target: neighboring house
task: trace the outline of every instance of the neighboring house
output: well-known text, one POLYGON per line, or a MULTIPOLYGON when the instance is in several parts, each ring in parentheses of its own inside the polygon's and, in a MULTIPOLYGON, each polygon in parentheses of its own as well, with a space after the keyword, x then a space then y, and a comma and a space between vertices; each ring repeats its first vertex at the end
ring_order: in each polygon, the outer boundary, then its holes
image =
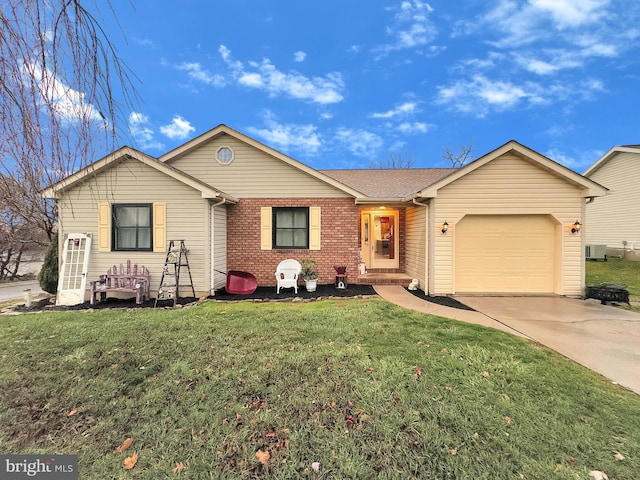
POLYGON ((119 150, 47 189, 46 195, 58 202, 61 245, 70 233, 88 233, 92 236, 87 278, 92 281, 112 266, 130 259, 151 269, 153 292, 157 292, 169 239, 185 239, 195 288, 202 295, 224 287, 226 270, 248 271, 256 276, 259 286, 275 286, 275 268, 283 258, 313 258, 318 262, 320 283, 334 283, 334 265, 347 265, 348 283, 365 283, 419 280, 421 289, 436 295, 464 293, 547 293, 581 296, 584 288, 584 244, 582 232, 571 233, 576 221, 584 223, 585 199, 604 195, 607 189, 512 140, 461 169, 349 170, 317 171, 222 124, 156 159, 128 147, 119 150), (367 275, 359 275, 359 263, 366 265, 367 275))
POLYGON ((631 259, 640 260, 640 145, 614 146, 585 171, 584 175, 592 180, 609 188, 610 192, 607 196, 587 205, 588 226, 585 230, 586 244, 605 245, 608 255, 617 256, 624 256, 631 259))

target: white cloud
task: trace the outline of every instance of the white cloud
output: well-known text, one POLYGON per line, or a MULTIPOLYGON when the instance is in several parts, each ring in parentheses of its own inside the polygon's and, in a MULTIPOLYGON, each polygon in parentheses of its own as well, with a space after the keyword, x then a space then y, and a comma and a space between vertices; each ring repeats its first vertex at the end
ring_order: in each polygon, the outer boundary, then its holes
POLYGON ((433 8, 428 3, 417 0, 403 0, 398 7, 388 9, 395 12, 393 24, 387 27, 386 34, 392 38, 391 42, 375 47, 373 51, 383 56, 393 51, 408 49, 424 46, 430 42, 435 38, 437 32, 435 27, 429 18, 429 14, 433 12, 433 8))
POLYGON ((572 69, 581 67, 584 63, 582 59, 568 51, 555 49, 557 50, 539 52, 538 55, 546 57, 546 59, 537 58, 532 54, 515 54, 515 62, 522 68, 527 71, 539 75, 550 75, 555 74, 562 70, 572 69))
POLYGON ((149 118, 142 113, 136 112, 131 112, 128 119, 129 129, 137 145, 142 149, 157 149, 159 150, 164 149, 164 144, 155 140, 154 137, 154 132, 149 126, 149 118))
POLYGON ((294 53, 294 61, 299 63, 304 61, 306 57, 306 53, 301 51, 298 51, 294 53))
POLYGON ((271 112, 267 111, 264 115, 265 128, 251 127, 248 128, 248 132, 261 138, 268 144, 279 150, 286 152, 299 152, 309 156, 313 156, 317 153, 322 144, 321 136, 317 131, 317 127, 309 124, 304 125, 279 123, 276 118, 271 112))
POLYGON ((95 107, 94 105, 86 101, 86 95, 82 92, 77 91, 66 85, 57 78, 55 74, 47 69, 43 69, 39 64, 33 63, 23 63, 22 66, 25 77, 35 79, 43 102, 47 104, 59 118, 68 122, 87 121, 106 122, 107 120, 95 107))
POLYGON ((556 25, 560 28, 572 28, 579 27, 585 24, 595 23, 599 21, 604 14, 610 2, 609 0, 529 0, 529 4, 535 9, 549 16, 556 25))
POLYGON ((603 19, 609 17, 610 13, 607 8, 610 4, 610 0, 500 0, 492 4, 495 6, 485 14, 471 21, 458 23, 458 32, 470 33, 479 32, 487 33, 493 30, 501 37, 493 43, 498 46, 512 48, 550 39, 561 39, 571 43, 573 35, 581 33, 590 28, 600 30, 603 19))
POLYGON ((240 85, 265 91, 271 96, 285 95, 297 99, 320 104, 329 104, 341 102, 344 98, 342 92, 344 88, 344 83, 341 74, 336 72, 331 72, 322 77, 309 78, 295 71, 281 72, 266 58, 259 63, 249 62, 247 67, 241 62, 234 60, 229 49, 222 44, 219 49, 219 53, 231 71, 233 76, 240 85))
POLYGON ((562 151, 556 148, 552 148, 545 153, 545 156, 557 162, 570 168, 577 166, 579 162, 575 158, 571 157, 562 151))
POLYGON ((354 155, 360 157, 372 159, 379 153, 383 146, 383 139, 379 136, 377 134, 360 129, 351 129, 342 127, 336 133, 336 139, 354 155))
POLYGON ((480 117, 484 117, 491 111, 504 111, 523 106, 531 106, 562 102, 568 104, 581 100, 592 100, 596 94, 607 91, 602 81, 596 78, 585 78, 570 84, 563 81, 545 84, 529 81, 523 81, 519 84, 511 81, 491 79, 483 75, 475 75, 469 80, 459 80, 449 85, 437 87, 436 104, 444 105, 455 111, 480 117))
POLYGON ((180 116, 176 115, 172 120, 170 124, 160 127, 161 133, 173 140, 183 140, 187 138, 191 132, 195 132, 195 127, 192 126, 188 120, 186 120, 180 116))
POLYGON ((431 129, 435 128, 435 125, 422 122, 401 122, 397 127, 398 131, 404 134, 415 134, 426 133, 431 129))
POLYGON ((506 81, 491 80, 481 75, 476 75, 470 80, 461 80, 449 86, 438 87, 438 92, 436 103, 447 105, 458 112, 471 114, 480 117, 485 116, 490 109, 497 110, 505 110, 515 106, 522 100, 533 95, 522 87, 506 81))
POLYGON ((393 109, 389 110, 385 112, 377 112, 370 115, 371 118, 389 118, 402 117, 413 114, 417 111, 417 102, 406 102, 393 109))
POLYGON ((221 87, 225 86, 226 81, 222 75, 218 74, 214 74, 202 68, 201 64, 197 62, 187 62, 180 64, 177 68, 180 70, 186 71, 189 77, 194 80, 210 85, 221 87))
POLYGON ((238 83, 245 86, 257 88, 262 88, 263 86, 262 76, 257 73, 243 73, 238 80, 238 83))

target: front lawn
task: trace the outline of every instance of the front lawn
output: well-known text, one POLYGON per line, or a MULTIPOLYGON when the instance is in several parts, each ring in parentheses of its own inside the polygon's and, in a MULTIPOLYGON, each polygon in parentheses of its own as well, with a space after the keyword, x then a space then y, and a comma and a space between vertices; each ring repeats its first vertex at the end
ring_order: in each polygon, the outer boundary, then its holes
POLYGON ((0 317, 0 453, 78 453, 81 479, 247 479, 252 478, 309 479, 590 479, 589 471, 604 471, 611 480, 635 479, 640 471, 640 397, 545 348, 501 332, 405 310, 377 298, 324 300, 316 302, 226 303, 212 302, 177 310, 147 309, 53 312, 0 317))

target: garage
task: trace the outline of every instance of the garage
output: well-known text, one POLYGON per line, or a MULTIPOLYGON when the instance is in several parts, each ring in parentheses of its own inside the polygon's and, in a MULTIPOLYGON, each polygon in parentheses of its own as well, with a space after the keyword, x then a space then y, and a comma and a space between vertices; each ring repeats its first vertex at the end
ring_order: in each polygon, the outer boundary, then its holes
POLYGON ((553 293, 557 266, 557 246, 559 242, 557 230, 557 223, 550 215, 466 215, 455 225, 455 293, 553 293))

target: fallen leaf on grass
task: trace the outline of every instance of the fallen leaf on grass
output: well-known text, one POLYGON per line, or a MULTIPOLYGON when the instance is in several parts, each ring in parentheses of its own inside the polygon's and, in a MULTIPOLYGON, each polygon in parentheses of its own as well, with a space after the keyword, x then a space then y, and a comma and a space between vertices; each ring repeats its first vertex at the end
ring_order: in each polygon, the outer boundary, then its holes
POLYGON ((575 458, 572 456, 568 454, 564 454, 564 456, 566 460, 569 464, 571 466, 576 466, 577 462, 575 458))
POLYGON ((133 441, 131 437, 125 439, 121 445, 115 449, 113 453, 121 453, 125 451, 126 449, 130 447, 133 441))
POLYGON ((78 414, 78 409, 76 408, 74 408, 70 410, 67 414, 68 417, 75 415, 77 412, 78 414))
POLYGON ((137 453, 133 453, 130 457, 125 458, 125 459, 123 463, 124 465, 124 469, 129 470, 130 470, 134 468, 138 460, 138 455, 137 453))
POLYGON ((483 370, 482 375, 484 378, 488 378, 490 376, 489 372, 485 371, 484 372, 483 370))
POLYGON ((605 473, 601 471, 593 470, 589 472, 589 476, 593 478, 595 480, 608 480, 609 477, 608 477, 606 473, 605 473))
POLYGON ((510 399, 510 398, 507 394, 503 394, 503 399, 507 401, 511 400, 510 399))
POLYGON ((504 418, 505 423, 510 424, 511 424, 512 420, 510 417, 506 416, 504 418))
POLYGON ((625 459, 624 455, 618 452, 615 452, 614 458, 619 461, 621 461, 625 459))
POLYGON ((320 468, 320 462, 313 462, 312 465, 312 470, 316 472, 318 472, 320 468))
POLYGON ((268 451, 264 451, 260 449, 256 452, 255 456, 262 465, 267 465, 270 459, 270 454, 268 451))
POLYGON ((183 471, 184 470, 188 469, 188 467, 182 462, 176 462, 176 465, 172 470, 173 473, 178 473, 183 471))
POLYGON ((457 448, 454 448, 450 450, 450 454, 452 455, 456 455, 457 453, 457 448))
POLYGON ((416 375, 418 379, 421 377, 422 373, 423 372, 421 367, 417 365, 413 367, 414 368, 416 375))

